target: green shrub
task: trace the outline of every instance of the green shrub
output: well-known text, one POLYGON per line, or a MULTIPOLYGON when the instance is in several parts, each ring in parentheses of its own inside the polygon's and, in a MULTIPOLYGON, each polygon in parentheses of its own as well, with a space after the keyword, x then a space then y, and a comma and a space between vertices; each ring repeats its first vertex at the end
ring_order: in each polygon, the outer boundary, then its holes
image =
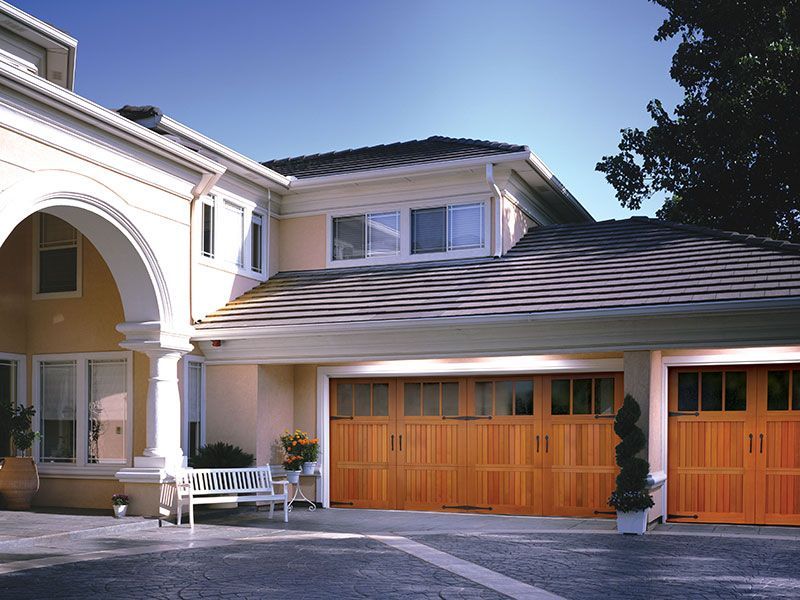
POLYGON ((240 447, 224 442, 216 442, 201 447, 196 455, 189 460, 189 466, 196 468, 237 468, 248 467, 252 465, 255 457, 251 454, 243 451, 240 447))
POLYGON ((615 419, 614 431, 621 440, 616 447, 616 461, 621 470, 616 479, 616 488, 609 498, 608 504, 620 512, 629 512, 645 510, 655 505, 647 490, 647 478, 650 468, 648 461, 638 456, 639 452, 644 449, 646 442, 644 434, 637 424, 641 411, 639 403, 628 393, 615 419))
POLYGON ((15 450, 19 453, 26 454, 39 434, 32 431, 32 421, 37 411, 32 406, 26 407, 4 399, 0 401, 0 457, 10 452, 11 441, 15 450))

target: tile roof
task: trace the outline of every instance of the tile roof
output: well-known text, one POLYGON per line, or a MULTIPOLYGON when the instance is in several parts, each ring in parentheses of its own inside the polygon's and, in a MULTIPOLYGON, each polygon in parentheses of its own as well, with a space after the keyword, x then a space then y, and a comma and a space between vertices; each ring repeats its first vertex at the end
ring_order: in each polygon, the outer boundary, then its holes
POLYGON ((284 175, 305 178, 416 164, 445 161, 529 151, 527 146, 480 140, 439 136, 433 136, 426 139, 394 143, 326 153, 301 156, 268 161, 261 164, 284 175))
POLYGON ((601 309, 656 307, 726 301, 789 298, 800 301, 800 245, 743 235, 637 217, 621 221, 545 226, 530 231, 504 257, 385 266, 280 273, 197 323, 198 330, 295 325, 327 325, 427 318, 514 315, 601 309))

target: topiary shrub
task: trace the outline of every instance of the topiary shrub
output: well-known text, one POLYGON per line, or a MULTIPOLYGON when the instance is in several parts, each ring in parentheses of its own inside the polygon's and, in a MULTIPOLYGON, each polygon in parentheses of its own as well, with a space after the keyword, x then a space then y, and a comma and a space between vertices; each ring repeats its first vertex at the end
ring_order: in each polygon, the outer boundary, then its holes
POLYGON ((641 411, 639 404, 632 396, 628 394, 616 416, 614 426, 614 431, 621 440, 616 447, 616 463, 620 468, 620 472, 616 478, 616 488, 609 498, 608 504, 620 512, 629 512, 646 510, 654 505, 651 495, 647 492, 647 478, 650 468, 649 462, 637 455, 645 448, 646 440, 644 434, 637 424, 641 411))
POLYGON ((196 455, 189 459, 189 466, 196 468, 239 468, 251 466, 254 461, 254 455, 243 451, 240 447, 224 442, 217 442, 200 447, 196 455))

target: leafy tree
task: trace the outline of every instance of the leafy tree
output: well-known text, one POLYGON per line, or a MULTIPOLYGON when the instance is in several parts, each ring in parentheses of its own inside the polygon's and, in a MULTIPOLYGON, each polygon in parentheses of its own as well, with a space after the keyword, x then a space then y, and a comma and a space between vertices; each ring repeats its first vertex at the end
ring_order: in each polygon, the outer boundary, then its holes
POLYGON ((660 42, 679 35, 680 43, 672 61, 671 76, 684 90, 684 97, 671 116, 659 100, 652 100, 646 107, 655 124, 647 130, 623 129, 618 155, 604 156, 595 169, 604 172, 622 206, 638 210, 642 201, 661 191, 667 194, 667 199, 656 215, 660 218, 800 241, 800 0, 651 0, 669 11, 654 39, 660 42))

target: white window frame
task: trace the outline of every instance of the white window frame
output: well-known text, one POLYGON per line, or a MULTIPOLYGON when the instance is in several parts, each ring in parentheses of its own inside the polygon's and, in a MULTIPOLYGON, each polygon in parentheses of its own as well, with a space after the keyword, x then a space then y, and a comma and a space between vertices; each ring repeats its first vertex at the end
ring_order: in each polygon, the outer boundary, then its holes
POLYGON ((201 364, 200 401, 200 446, 205 445, 206 441, 206 371, 205 358, 200 356, 192 355, 185 355, 183 360, 182 403, 182 428, 181 443, 184 456, 189 457, 189 383, 190 363, 201 364))
POLYGON ((17 396, 15 400, 17 404, 24 406, 28 406, 27 401, 27 378, 26 374, 27 364, 27 356, 23 354, 0 352, 0 361, 13 361, 17 363, 16 370, 16 385, 17 396))
POLYGON ((44 475, 56 475, 60 477, 88 477, 113 478, 116 472, 132 465, 133 441, 133 410, 134 398, 133 375, 133 353, 129 351, 113 351, 109 352, 75 353, 34 355, 32 359, 32 371, 31 384, 33 405, 36 409, 36 416, 34 420, 34 431, 39 432, 40 428, 39 414, 41 409, 40 386, 40 374, 41 364, 50 361, 76 361, 76 459, 74 464, 40 462, 41 445, 39 440, 35 441, 33 448, 33 456, 40 473, 44 475), (97 464, 88 462, 88 395, 89 391, 88 372, 88 363, 92 360, 122 360, 126 361, 127 412, 126 425, 125 462, 110 464, 97 464))
POLYGON ((253 202, 230 193, 214 191, 200 200, 201 206, 197 213, 195 225, 197 233, 194 237, 197 250, 198 262, 209 267, 260 281, 267 281, 268 266, 266 263, 269 215, 267 211, 258 206, 253 202), (242 265, 221 259, 220 248, 230 241, 223 239, 220 226, 220 219, 224 218, 225 204, 242 210, 243 217, 240 252, 242 265), (261 249, 262 269, 258 271, 253 269, 252 260, 251 234, 252 230, 251 226, 254 214, 262 218, 262 232, 261 249), (212 242, 213 252, 211 256, 205 254, 203 250, 203 206, 210 206, 212 210, 212 242))
POLYGON ((364 266, 419 262, 426 262, 489 256, 491 247, 491 218, 489 197, 482 196, 450 198, 440 198, 410 203, 405 203, 401 206, 386 204, 369 206, 355 209, 332 211, 327 214, 326 249, 326 268, 344 268, 364 266), (416 254, 411 253, 411 211, 417 209, 467 205, 482 204, 483 218, 483 245, 478 248, 416 254), (356 259, 333 259, 334 228, 333 223, 334 218, 391 212, 400 211, 400 252, 395 255, 360 258, 356 259))
MULTIPOLYGON (((32 239, 33 243, 32 278, 32 299, 37 300, 75 298, 82 298, 82 285, 83 275, 82 271, 83 263, 82 257, 83 251, 83 237, 80 231, 73 227, 76 231, 76 290, 63 292, 39 292, 39 285, 40 255, 40 213, 36 212, 33 216, 33 232, 32 239)), ((73 247, 64 245, 63 248, 73 247)), ((52 249, 58 249, 61 247, 53 247, 52 249)))
POLYGON ((357 212, 353 213, 332 215, 329 220, 331 233, 330 238, 331 242, 328 247, 329 261, 335 263, 346 262, 349 266, 355 261, 373 261, 377 259, 387 259, 394 260, 401 255, 403 243, 402 236, 402 210, 394 209, 387 210, 375 210, 364 212, 357 212), (334 220, 341 218, 356 218, 359 217, 364 217, 364 242, 365 246, 364 250, 365 254, 365 258, 341 259, 334 258, 335 250, 334 246, 335 238, 335 227, 334 220), (397 215, 398 221, 398 232, 399 236, 398 245, 398 251, 393 254, 375 255, 373 256, 369 255, 370 250, 369 221, 370 217, 388 214, 393 214, 397 215))

